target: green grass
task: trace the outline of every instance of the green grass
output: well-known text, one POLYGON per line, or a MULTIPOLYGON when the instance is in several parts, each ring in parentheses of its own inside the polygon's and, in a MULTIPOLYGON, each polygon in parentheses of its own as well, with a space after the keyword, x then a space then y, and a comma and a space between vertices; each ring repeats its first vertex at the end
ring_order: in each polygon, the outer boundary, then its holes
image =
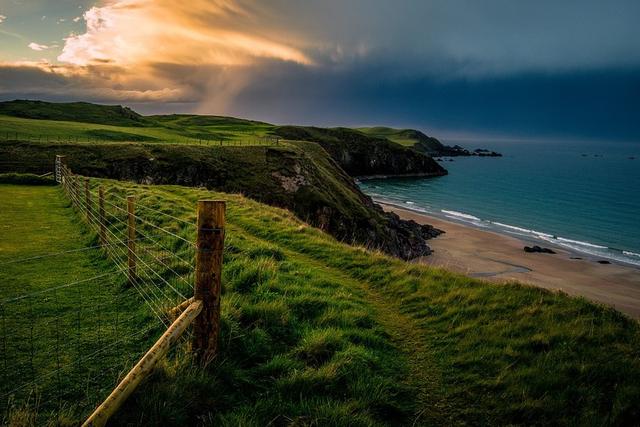
POLYGON ((146 127, 121 126, 83 122, 23 118, 0 115, 0 139, 11 140, 25 140, 41 142, 70 142, 85 143, 134 142, 139 141, 161 143, 210 144, 229 143, 274 144, 270 126, 257 124, 237 125, 182 126, 180 120, 161 120, 150 122, 146 127))
MULTIPOLYGON (((394 242, 412 238, 411 229, 405 233, 390 225, 390 219, 377 210, 345 172, 341 170, 323 148, 316 143, 287 141, 271 147, 257 146, 249 147, 205 146, 170 144, 124 143, 101 144, 49 143, 0 141, 0 170, 41 174, 53 170, 53 162, 56 154, 66 154, 70 167, 76 172, 87 176, 104 177, 161 184, 179 184, 212 188, 231 193, 240 193, 275 206, 287 207, 301 218, 347 242, 353 241, 375 248, 385 248, 392 252, 394 242), (298 182, 297 187, 287 188, 282 182, 298 182)), ((406 255, 397 250, 400 257, 406 255)))
MULTIPOLYGON (((291 213, 254 202, 241 196, 173 186, 141 186, 105 181, 112 194, 135 193, 142 204, 193 222, 195 201, 201 198, 226 198, 229 207, 223 278, 223 321, 219 356, 206 372, 194 367, 186 346, 162 363, 153 377, 134 394, 115 418, 114 423, 180 425, 201 423, 217 425, 311 424, 348 425, 423 424, 631 424, 637 419, 640 394, 640 333, 638 324, 610 308, 598 307, 584 300, 525 286, 489 284, 436 269, 407 263, 361 249, 346 246, 295 219, 291 213)), ((146 219, 162 225, 164 216, 150 212, 146 219)), ((167 220, 164 225, 190 235, 176 223, 167 220)))
POLYGON ((95 245, 95 238, 82 227, 58 187, 0 184, 0 223, 2 227, 0 242, 0 306, 2 342, 0 360, 0 419, 13 424, 19 424, 26 419, 38 425, 47 418, 67 424, 94 407, 113 387, 120 372, 131 365, 160 329, 152 324, 135 291, 124 287, 121 274, 104 275, 115 269, 99 249, 77 250, 95 245), (151 329, 130 339, 125 338, 144 329, 148 324, 151 329), (98 351, 113 342, 118 346, 98 351), (96 280, 83 281, 94 276, 101 276, 96 280), (78 285, 64 286, 81 280, 78 285), (57 256, 42 256, 58 252, 57 256), (28 414, 40 414, 35 418, 28 414))
POLYGON ((44 176, 32 174, 14 173, 0 173, 0 184, 32 185, 47 185, 51 186, 56 185, 56 183, 52 173, 48 175, 44 176))
MULTIPOLYGON (((293 213, 249 200, 240 193, 294 209, 299 218, 310 218, 317 206, 341 207, 342 228, 385 231, 360 201, 349 180, 317 144, 299 142, 273 147, 209 147, 141 142, 101 144, 48 144, 44 142, 0 144, 4 169, 40 173, 51 170, 51 159, 62 147, 74 170, 86 174, 224 188, 227 194, 179 186, 148 186, 93 178, 92 189, 105 184, 109 202, 118 204, 126 194, 136 194, 138 203, 193 223, 196 200, 203 198, 227 199, 227 236, 224 259, 220 354, 207 370, 198 369, 190 358, 188 340, 183 341, 118 412, 113 425, 491 425, 495 424, 634 425, 640 417, 640 326, 615 310, 557 293, 515 284, 491 284, 345 245, 296 218, 293 213), (292 195, 284 192, 273 175, 303 176, 313 184, 292 195)), ((37 298, 5 318, 32 319, 32 309, 44 320, 16 322, 8 354, 29 354, 31 328, 45 332, 34 353, 44 372, 58 364, 50 355, 59 353, 56 324, 74 332, 73 301, 98 302, 107 309, 81 312, 89 320, 69 346, 68 360, 97 346, 96 338, 107 340, 125 331, 137 331, 152 318, 135 291, 116 280, 75 289, 75 293, 58 292, 53 299, 37 298), (112 320, 124 311, 135 317, 120 320, 117 334, 112 320), (115 299, 126 302, 111 310, 108 304, 115 299)), ((6 185, 0 185, 0 261, 89 246, 97 241, 55 188, 6 185)), ((168 142, 167 135, 224 132, 232 139, 251 131, 270 132, 268 124, 208 116, 151 116, 143 127, 0 118, 0 132, 11 126, 42 126, 41 131, 84 135, 88 132, 104 132, 114 138, 132 138, 121 133, 168 142)), ((95 373, 109 372, 110 378, 90 380, 84 394, 71 386, 87 382, 87 367, 79 366, 42 387, 41 394, 55 394, 61 382, 69 386, 62 408, 47 402, 14 407, 12 420, 35 424, 47 417, 73 422, 87 413, 78 403, 105 397, 116 375, 153 341, 153 333, 92 364, 95 373)), ((114 269, 100 250, 1 266, 0 285, 2 299, 114 269)), ((193 228, 152 210, 138 209, 143 218, 193 242, 193 228)), ((30 378, 31 357, 17 359, 2 386, 30 378)), ((188 248, 179 240, 165 242, 171 253, 188 254, 188 248)), ((318 131, 312 128, 310 137, 334 138, 344 130, 318 131)), ((116 223, 110 230, 120 236, 124 230, 116 223)), ((141 223, 140 232, 153 232, 141 223)))
POLYGON ((412 138, 409 136, 402 133, 403 129, 397 129, 385 127, 364 127, 362 128, 356 128, 360 131, 369 135, 374 136, 386 138, 401 145, 410 147, 414 145, 418 142, 416 138, 412 138))
POLYGON ((53 103, 40 101, 20 100, 0 102, 0 114, 10 116, 34 119, 42 119, 68 121, 80 121, 90 123, 97 123, 113 125, 132 126, 144 126, 149 124, 149 120, 129 108, 117 105, 100 105, 83 102, 59 103, 53 103))
POLYGON ((368 127, 358 128, 358 130, 372 137, 385 138, 391 141, 404 146, 413 148, 426 153, 443 151, 444 146, 436 138, 425 135, 423 132, 412 129, 400 129, 378 126, 380 127, 368 127))

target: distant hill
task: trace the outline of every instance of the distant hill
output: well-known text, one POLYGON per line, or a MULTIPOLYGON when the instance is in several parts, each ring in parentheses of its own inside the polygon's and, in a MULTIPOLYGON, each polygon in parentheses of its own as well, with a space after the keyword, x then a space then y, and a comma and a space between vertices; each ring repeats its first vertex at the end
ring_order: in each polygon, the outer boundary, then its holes
POLYGON ((350 177, 391 176, 440 176, 448 172, 430 157, 384 138, 373 137, 354 129, 277 126, 261 122, 221 116, 177 115, 142 116, 125 107, 77 103, 56 104, 36 101, 13 101, 0 104, 0 135, 5 136, 0 151, 0 171, 6 164, 6 172, 47 172, 50 168, 45 160, 26 171, 24 165, 34 163, 36 157, 53 158, 54 154, 64 153, 77 160, 73 168, 87 175, 146 182, 201 186, 239 193, 276 206, 288 208, 300 218, 330 233, 338 239, 376 248, 407 260, 430 253, 426 240, 438 233, 434 228, 400 220, 395 214, 386 213, 361 191, 350 177))
POLYGON ((448 146, 441 143, 438 139, 429 136, 420 131, 413 129, 398 129, 386 127, 365 127, 363 128, 358 128, 358 130, 370 136, 380 138, 385 138, 396 143, 410 148, 424 154, 435 157, 473 156, 488 157, 499 157, 502 155, 490 150, 479 148, 471 151, 458 145, 452 146, 448 146))
POLYGON ((83 102, 61 103, 53 103, 41 101, 25 100, 16 100, 12 101, 0 102, 0 115, 32 119, 66 121, 81 122, 120 126, 148 126, 153 124, 150 120, 129 108, 118 105, 101 105, 83 102))
POLYGON ((366 127, 357 129, 368 135, 381 138, 385 138, 404 146, 411 147, 420 152, 437 154, 445 150, 446 148, 438 139, 429 136, 420 131, 412 129, 398 129, 387 127, 366 127))
POLYGON ((206 115, 184 114, 171 114, 169 115, 157 115, 147 116, 147 118, 164 125, 172 125, 189 127, 198 126, 202 126, 206 127, 211 126, 220 126, 229 127, 238 126, 242 127, 251 126, 267 126, 272 127, 273 125, 263 122, 226 116, 206 115))
POLYGON ((375 137, 350 128, 325 128, 302 126, 282 126, 274 128, 274 133, 286 139, 315 142, 321 145, 340 165, 349 174, 357 177, 382 175, 417 176, 437 176, 446 175, 447 171, 439 165, 430 157, 382 137, 375 137))

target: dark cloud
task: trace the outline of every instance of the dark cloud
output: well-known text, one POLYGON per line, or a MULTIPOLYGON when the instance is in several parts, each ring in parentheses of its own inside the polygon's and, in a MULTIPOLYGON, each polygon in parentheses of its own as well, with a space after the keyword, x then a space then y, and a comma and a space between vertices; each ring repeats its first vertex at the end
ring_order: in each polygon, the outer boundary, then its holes
POLYGON ((605 69, 548 74, 528 73, 482 79, 453 79, 444 81, 429 75, 415 78, 384 78, 383 66, 361 67, 349 70, 329 73, 310 70, 299 66, 275 65, 271 67, 262 66, 263 73, 235 97, 228 110, 233 113, 283 123, 321 124, 330 126, 347 125, 384 125, 418 127, 432 133, 447 130, 479 134, 493 132, 532 137, 581 137, 586 138, 640 140, 640 69, 605 69))
MULTIPOLYGON (((141 10, 148 31, 136 32, 127 10, 92 14, 107 17, 131 33, 121 34, 138 56, 134 58, 118 50, 119 43, 106 43, 112 56, 130 61, 49 70, 42 67, 0 64, 0 98, 32 98, 126 103, 144 112, 190 112, 239 115, 276 122, 334 125, 359 125, 378 124, 419 127, 435 133, 454 130, 482 133, 498 132, 533 136, 569 136, 640 140, 640 109, 636 100, 640 95, 640 2, 636 0, 541 0, 528 2, 509 0, 396 0, 330 0, 320 1, 276 0, 265 2, 250 0, 199 1, 182 5, 177 15, 173 1, 143 3, 156 9, 153 15, 141 10), (171 35, 161 49, 143 44, 159 31, 171 35), (184 30, 185 22, 194 27, 187 44, 171 28, 184 30), (200 35, 206 34, 230 49, 201 45, 200 35), (214 61, 222 51, 225 63, 214 61), (236 44, 224 43, 226 36, 236 44), (172 24, 173 15, 182 17, 172 24), (188 54, 180 50, 188 45, 188 54)), ((114 40, 108 30, 97 29, 88 37, 75 37, 76 49, 67 49, 68 57, 79 58, 92 52, 96 44, 114 40)))

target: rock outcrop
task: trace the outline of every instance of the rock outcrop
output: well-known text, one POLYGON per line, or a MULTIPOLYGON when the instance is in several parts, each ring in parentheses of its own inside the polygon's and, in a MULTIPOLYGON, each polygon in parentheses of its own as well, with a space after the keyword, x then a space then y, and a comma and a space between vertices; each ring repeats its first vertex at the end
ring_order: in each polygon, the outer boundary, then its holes
POLYGON ((539 245, 535 245, 531 247, 527 246, 524 247, 524 251, 528 253, 539 253, 556 254, 556 252, 551 249, 543 247, 537 246, 539 245))
POLYGON ((372 137, 356 130, 345 128, 325 128, 294 126, 281 126, 276 128, 275 133, 286 139, 315 142, 322 146, 340 166, 352 177, 375 177, 398 176, 431 177, 446 175, 447 171, 430 157, 409 148, 401 146, 383 138, 372 137))

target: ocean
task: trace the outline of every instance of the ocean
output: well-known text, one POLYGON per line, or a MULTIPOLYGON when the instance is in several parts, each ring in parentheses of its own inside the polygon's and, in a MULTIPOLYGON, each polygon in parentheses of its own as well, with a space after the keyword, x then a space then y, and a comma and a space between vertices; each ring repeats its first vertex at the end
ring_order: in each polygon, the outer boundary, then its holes
POLYGON ((624 143, 574 143, 546 142, 485 142, 474 144, 459 144, 471 148, 480 147, 502 152, 503 158, 457 157, 441 163, 449 172, 448 176, 426 179, 401 179, 367 180, 359 183, 362 190, 373 198, 405 208, 478 227, 521 237, 531 241, 563 247, 577 253, 640 266, 640 144, 624 143))

